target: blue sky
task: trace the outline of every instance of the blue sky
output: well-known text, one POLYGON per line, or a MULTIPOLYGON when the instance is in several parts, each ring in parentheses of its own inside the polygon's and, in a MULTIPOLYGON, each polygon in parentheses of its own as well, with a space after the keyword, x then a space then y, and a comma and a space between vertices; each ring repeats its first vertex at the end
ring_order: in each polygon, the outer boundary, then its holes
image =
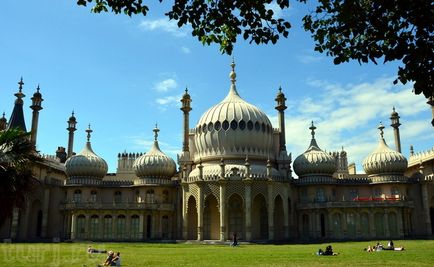
MULTIPOLYGON (((147 152, 153 139, 152 129, 157 121, 160 129, 160 148, 175 159, 182 146, 182 114, 179 109, 180 97, 187 86, 193 99, 190 126, 194 126, 205 111, 225 97, 229 88, 230 56, 222 55, 216 45, 204 46, 190 35, 189 29, 179 29, 163 15, 169 7, 154 0, 147 17, 89 13, 91 9, 77 6, 75 0, 65 1, 48 0, 28 1, 3 0, 0 15, 0 111, 5 111, 8 120, 12 110, 19 77, 24 77, 25 109, 27 128, 31 126, 30 98, 39 82, 44 100, 41 112, 37 147, 43 153, 53 155, 58 146, 67 146, 66 121, 74 109, 78 121, 74 149, 78 153, 86 141, 85 129, 90 122, 93 130, 92 142, 93 150, 108 162, 110 172, 116 172, 118 152, 147 152)), ((389 146, 394 147, 389 117, 394 105, 401 116, 401 136, 403 153, 408 157, 410 143, 419 151, 433 148, 434 135, 430 122, 431 112, 423 97, 412 94, 410 85, 392 85, 399 63, 380 65, 360 65, 356 62, 336 66, 332 64, 333 59, 313 51, 314 44, 308 33, 301 28, 301 18, 310 8, 294 2, 290 9, 278 14, 291 22, 293 26, 287 39, 283 39, 275 45, 254 45, 239 38, 234 50, 238 91, 245 100, 260 107, 269 116, 275 128, 277 116, 274 98, 280 85, 287 97, 286 126, 287 151, 292 152, 294 158, 306 149, 310 139, 309 124, 312 119, 318 128, 316 136, 320 147, 328 151, 339 150, 343 145, 348 154, 350 162, 357 162, 359 172, 363 171, 360 166, 363 159, 376 147, 378 138, 377 124, 382 120, 386 127, 385 136, 389 146)))

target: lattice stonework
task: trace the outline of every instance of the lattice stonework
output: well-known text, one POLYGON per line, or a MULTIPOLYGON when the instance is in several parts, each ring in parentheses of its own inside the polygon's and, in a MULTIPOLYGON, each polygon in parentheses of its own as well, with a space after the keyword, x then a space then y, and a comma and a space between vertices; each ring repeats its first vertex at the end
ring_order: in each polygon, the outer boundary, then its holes
POLYGON ((266 182, 256 182, 252 184, 252 185, 251 193, 252 201, 256 195, 260 193, 267 199, 267 195, 268 189, 267 191, 267 186, 266 182))
POLYGON ((204 197, 208 196, 209 195, 213 195, 219 204, 219 185, 215 183, 205 183, 207 184, 203 184, 202 190, 203 188, 203 193, 204 197))
POLYGON ((276 195, 280 195, 283 200, 286 196, 285 191, 286 191, 285 189, 285 185, 281 183, 274 183, 273 188, 273 199, 274 199, 278 196, 276 195))
POLYGON ((226 198, 228 199, 231 195, 235 193, 239 195, 240 195, 241 198, 245 199, 245 185, 243 182, 239 181, 231 181, 226 184, 226 198))
POLYGON ((185 206, 185 210, 188 210, 188 201, 191 195, 192 196, 196 199, 196 203, 197 205, 198 193, 198 186, 195 184, 188 184, 187 188, 186 186, 185 198, 183 202, 183 203, 185 206))

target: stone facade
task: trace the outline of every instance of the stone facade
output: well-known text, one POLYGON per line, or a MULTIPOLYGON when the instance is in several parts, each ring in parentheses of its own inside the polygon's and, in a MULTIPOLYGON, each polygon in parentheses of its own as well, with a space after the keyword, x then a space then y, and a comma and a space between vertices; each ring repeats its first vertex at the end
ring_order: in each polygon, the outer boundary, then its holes
MULTIPOLYGON (((117 173, 107 173, 106 162, 91 149, 89 126, 87 144, 79 154, 72 153, 76 119, 73 113, 68 122, 68 150, 60 146, 55 156, 44 156, 44 162, 32 165, 34 173, 40 184, 27 198, 25 208, 15 210, 0 229, 0 238, 20 241, 77 240, 109 241, 202 240, 227 241, 235 232, 240 240, 277 242, 288 241, 381 239, 432 236, 434 227, 434 150, 411 154, 408 161, 400 153, 389 148, 382 137, 383 126, 379 126, 381 135, 378 148, 364 161, 366 174, 356 174, 354 164, 348 164, 348 156, 344 150, 326 153, 320 149, 315 138, 315 125, 310 126, 312 138, 307 150, 292 162, 292 155, 286 151, 285 130, 285 97, 280 89, 277 95, 278 128, 273 128, 267 116, 255 106, 244 101, 236 90, 235 64, 232 63, 231 86, 227 97, 204 113, 195 127, 190 129, 189 115, 192 101, 187 90, 181 100, 183 116, 183 138, 182 151, 178 157, 177 165, 158 148, 158 127, 154 129, 155 140, 152 149, 145 153, 119 153, 117 173), (298 177, 294 179, 293 168, 298 177)), ((22 124, 22 83, 18 92, 15 110, 19 111, 11 117, 22 124)), ((399 117, 394 109, 391 118, 395 133, 395 147, 399 149, 399 117)), ((36 129, 42 97, 38 90, 39 102, 31 106, 34 111, 32 129, 36 129)), ((3 129, 14 127, 4 119, 3 129)))

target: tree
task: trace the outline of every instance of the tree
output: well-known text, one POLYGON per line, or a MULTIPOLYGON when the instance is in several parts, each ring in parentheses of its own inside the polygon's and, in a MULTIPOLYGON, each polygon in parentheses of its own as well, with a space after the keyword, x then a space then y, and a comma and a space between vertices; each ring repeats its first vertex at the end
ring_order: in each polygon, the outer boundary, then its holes
MULTIPOLYGON (((370 61, 377 64, 380 58, 384 63, 396 60, 402 61, 403 65, 398 68, 398 78, 393 83, 400 81, 404 84, 408 82, 414 82, 414 93, 418 94, 422 93, 428 98, 433 96, 434 42, 433 32, 434 26, 434 4, 427 0, 404 0, 400 1, 382 0, 318 0, 316 8, 311 14, 307 14, 303 19, 305 30, 310 31, 316 43, 315 50, 333 57, 335 65, 355 59, 360 63, 366 63, 370 61)), ((175 0, 171 10, 164 15, 177 21, 178 27, 182 27, 188 24, 192 27, 192 35, 197 37, 204 44, 216 43, 220 45, 220 51, 231 55, 236 38, 240 35, 251 43, 261 44, 276 43, 280 36, 287 37, 290 23, 282 18, 277 19, 273 18, 273 12, 268 6, 274 0, 175 0)), ((130 16, 134 14, 141 14, 146 16, 149 8, 140 0, 78 0, 77 4, 85 6, 94 1, 92 11, 98 13, 111 11, 117 14, 124 13, 130 16)), ((275 0, 281 9, 289 8, 289 0, 275 0)), ((309 0, 296 0, 305 3, 309 0)))
POLYGON ((40 162, 41 158, 34 152, 34 147, 29 138, 30 133, 25 133, 18 129, 10 129, 8 130, 0 131, 0 217, 0 227, 5 221, 10 216, 14 207, 22 208, 25 202, 26 195, 34 189, 38 182, 33 176, 29 163, 40 162))

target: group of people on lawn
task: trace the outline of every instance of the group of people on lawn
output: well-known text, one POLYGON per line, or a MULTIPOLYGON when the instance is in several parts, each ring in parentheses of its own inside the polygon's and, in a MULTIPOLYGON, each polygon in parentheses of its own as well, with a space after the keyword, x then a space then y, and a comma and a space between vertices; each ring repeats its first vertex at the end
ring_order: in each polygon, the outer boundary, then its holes
POLYGON ((373 246, 368 246, 368 248, 364 251, 370 252, 386 250, 399 251, 405 250, 403 246, 399 247, 395 247, 393 242, 394 241, 390 240, 385 248, 381 243, 377 242, 377 244, 373 246))
POLYGON ((97 266, 121 266, 121 261, 120 252, 117 252, 115 253, 112 251, 101 250, 95 249, 90 246, 89 245, 87 251, 89 254, 96 253, 107 253, 107 256, 104 262, 100 265, 97 266))

